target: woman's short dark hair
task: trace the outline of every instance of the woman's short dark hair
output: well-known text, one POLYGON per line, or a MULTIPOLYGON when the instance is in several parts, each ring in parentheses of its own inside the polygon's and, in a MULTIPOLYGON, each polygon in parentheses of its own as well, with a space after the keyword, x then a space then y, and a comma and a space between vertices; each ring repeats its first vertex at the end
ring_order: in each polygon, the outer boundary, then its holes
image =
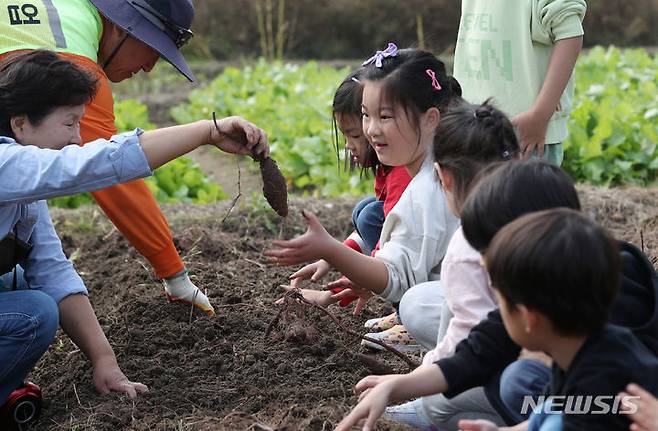
POLYGON ((608 319, 608 314, 619 284, 620 268, 619 246, 606 231, 580 212, 564 208, 556 208, 524 215, 504 227, 494 237, 484 259, 493 284, 513 312, 517 304, 521 304, 548 317, 554 329, 561 335, 586 335, 602 327, 608 319))
POLYGON ((433 149, 434 159, 440 166, 442 170, 448 171, 454 181, 453 192, 455 203, 459 212, 475 176, 486 166, 497 161, 514 160, 519 154, 520 150, 513 126, 505 114, 491 105, 488 100, 480 105, 475 105, 464 102, 452 104, 442 116, 434 140, 433 149))
POLYGON ((94 97, 97 85, 97 79, 71 62, 51 51, 45 50, 36 50, 9 56, 0 63, 0 135, 7 136, 14 138, 10 122, 11 118, 25 114, 32 125, 38 126, 45 117, 60 106, 74 106, 86 104, 94 97))
POLYGON ((486 250, 495 234, 504 226, 525 214, 552 208, 564 207, 576 210, 581 210, 579 198, 571 178, 559 167, 541 160, 503 162, 492 165, 481 172, 476 179, 472 188, 461 209, 461 223, 465 237, 472 247, 482 253, 486 250))

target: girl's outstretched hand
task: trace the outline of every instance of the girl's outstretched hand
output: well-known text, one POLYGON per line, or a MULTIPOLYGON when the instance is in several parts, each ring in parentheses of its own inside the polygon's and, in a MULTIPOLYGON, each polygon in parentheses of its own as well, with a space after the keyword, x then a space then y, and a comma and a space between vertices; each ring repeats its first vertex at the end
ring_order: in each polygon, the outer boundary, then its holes
POLYGON ((291 286, 298 288, 303 280, 309 279, 314 282, 318 281, 331 270, 331 265, 327 262, 322 259, 305 266, 291 275, 289 278, 291 281, 291 286))
POLYGON ((332 295, 332 299, 336 301, 340 301, 346 298, 351 298, 356 297, 357 302, 353 311, 353 315, 357 316, 360 315, 367 302, 374 296, 372 292, 368 290, 360 288, 352 283, 347 277, 343 276, 341 278, 327 284, 326 289, 333 291, 336 289, 342 289, 341 291, 332 295))
POLYGON ((276 240, 272 241, 274 249, 268 250, 264 253, 272 263, 282 266, 288 266, 312 260, 316 260, 324 258, 333 245, 337 244, 344 248, 343 245, 330 236, 321 224, 315 215, 303 209, 302 213, 308 222, 308 228, 306 233, 298 237, 291 240, 276 240))
MULTIPOLYGON (((298 289, 304 299, 322 307, 326 307, 338 301, 333 299, 330 291, 308 289, 300 289, 293 286, 279 285, 286 293, 298 289)), ((275 301, 275 305, 280 305, 284 303, 284 297, 282 297, 275 301)))
POLYGON ((264 157, 269 156, 269 147, 267 137, 264 131, 252 123, 239 116, 233 116, 219 119, 215 123, 212 119, 209 122, 210 131, 209 142, 226 152, 243 155, 256 155, 260 154, 264 157))

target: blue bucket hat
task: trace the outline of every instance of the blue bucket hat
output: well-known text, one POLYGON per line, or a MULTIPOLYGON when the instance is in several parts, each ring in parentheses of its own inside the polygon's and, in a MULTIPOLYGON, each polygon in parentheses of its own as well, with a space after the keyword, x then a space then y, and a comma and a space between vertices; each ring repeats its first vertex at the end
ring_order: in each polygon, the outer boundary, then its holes
POLYGON ((159 55, 171 64, 191 82, 195 82, 195 77, 179 50, 194 34, 189 30, 194 17, 194 7, 191 0, 89 0, 93 5, 110 21, 118 26, 133 37, 141 41, 159 53, 159 55))

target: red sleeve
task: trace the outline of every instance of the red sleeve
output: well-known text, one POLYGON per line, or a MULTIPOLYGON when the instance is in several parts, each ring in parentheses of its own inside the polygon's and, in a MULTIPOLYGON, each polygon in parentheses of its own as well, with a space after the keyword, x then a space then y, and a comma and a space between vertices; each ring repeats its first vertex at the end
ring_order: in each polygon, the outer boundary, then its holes
POLYGON ((412 179, 407 170, 404 166, 396 166, 391 169, 386 176, 386 183, 384 205, 384 216, 385 218, 398 201, 409 183, 412 179))
MULTIPOLYGON (((352 302, 358 299, 359 298, 355 295, 351 295, 340 300, 339 303, 340 307, 345 307, 347 306, 352 302)), ((336 294, 346 289, 341 288, 337 288, 332 288, 331 291, 334 294, 336 294)))
MULTIPOLYGON (((359 245, 356 241, 348 237, 347 239, 343 241, 343 244, 350 248, 354 249, 360 253, 362 253, 361 247, 359 245)), ((357 296, 353 295, 340 300, 338 304, 342 307, 345 307, 358 298, 357 296)), ((337 294, 345 289, 337 287, 329 290, 334 294, 337 294)))
POLYGON ((350 248, 359 252, 359 253, 363 253, 362 249, 356 241, 348 237, 348 238, 343 241, 343 244, 350 248))

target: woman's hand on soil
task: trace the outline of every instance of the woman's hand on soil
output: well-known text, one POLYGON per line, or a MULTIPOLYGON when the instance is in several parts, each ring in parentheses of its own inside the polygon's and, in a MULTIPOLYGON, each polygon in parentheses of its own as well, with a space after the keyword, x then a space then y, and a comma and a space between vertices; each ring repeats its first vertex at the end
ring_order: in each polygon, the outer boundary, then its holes
POLYGON ((319 281, 320 279, 330 271, 331 267, 328 262, 322 259, 307 265, 302 268, 294 273, 289 277, 292 286, 297 288, 302 281, 308 279, 315 282, 319 281))
POLYGON ((362 418, 367 418, 362 429, 365 431, 370 431, 375 429, 375 425, 380 416, 383 414, 389 402, 392 389, 392 385, 379 385, 367 391, 357 405, 337 426, 336 431, 346 431, 350 430, 352 426, 356 425, 362 418))
POLYGON ((224 118, 219 120, 215 123, 211 120, 209 121, 210 133, 210 143, 216 146, 225 152, 243 155, 254 155, 261 154, 265 157, 269 156, 270 151, 267 138, 265 132, 257 126, 241 117, 235 116, 224 118))
POLYGON ((119 367, 114 358, 106 360, 100 360, 94 365, 93 376, 93 381, 96 388, 101 394, 105 395, 111 392, 118 392, 126 395, 131 399, 135 399, 139 393, 148 392, 148 387, 141 383, 130 381, 124 374, 119 367))
POLYGON ((271 262, 281 266, 288 266, 300 263, 323 258, 334 243, 344 246, 331 237, 321 224, 314 214, 304 210, 301 212, 308 222, 308 228, 306 233, 298 237, 291 240, 277 240, 271 241, 275 248, 264 252, 271 262))

